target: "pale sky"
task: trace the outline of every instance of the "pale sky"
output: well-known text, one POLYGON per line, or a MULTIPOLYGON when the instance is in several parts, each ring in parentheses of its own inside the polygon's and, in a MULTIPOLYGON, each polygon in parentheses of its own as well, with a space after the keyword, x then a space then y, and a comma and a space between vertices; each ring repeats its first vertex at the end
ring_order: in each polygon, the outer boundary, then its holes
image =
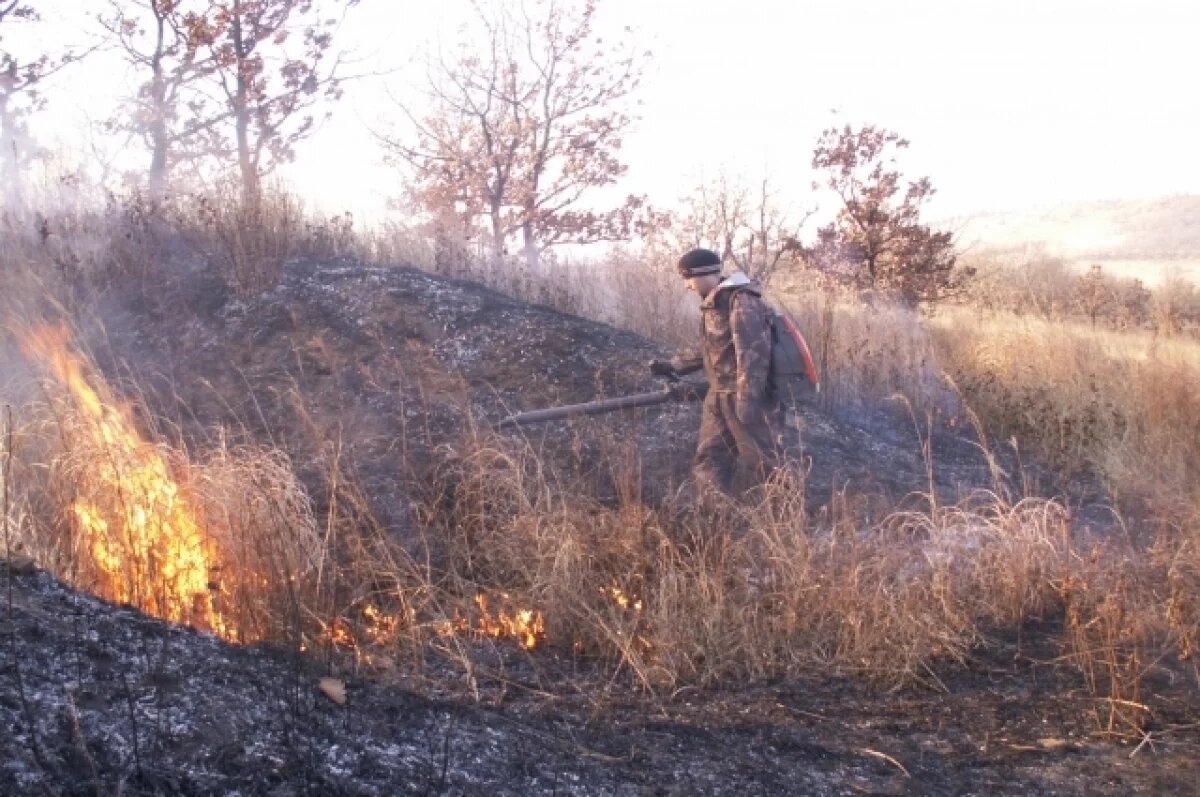
MULTIPOLYGON (((631 171, 620 190, 647 193, 656 205, 669 206, 704 178, 723 172, 755 181, 767 173, 797 208, 811 201, 809 162, 818 134, 830 124, 873 122, 897 131, 912 142, 905 164, 909 176, 929 175, 938 189, 932 215, 1030 207, 1075 200, 1148 197, 1200 191, 1200 54, 1200 3, 1189 0, 999 0, 798 0, 599 0, 602 26, 613 36, 631 25, 639 45, 654 53, 641 90, 640 120, 623 151, 631 171)), ((349 209, 367 217, 382 213, 384 201, 401 193, 400 175, 384 167, 370 132, 400 118, 387 94, 410 97, 421 76, 419 52, 453 30, 467 4, 465 0, 363 0, 350 14, 341 43, 357 50, 364 69, 388 73, 351 84, 333 119, 301 147, 298 161, 285 172, 301 193, 330 211, 349 209)), ((48 116, 64 142, 79 137, 84 112, 102 118, 126 88, 120 64, 100 60, 67 74, 53 90, 74 96, 48 116)), ((54 11, 64 38, 78 37, 105 1, 59 0, 54 11)))

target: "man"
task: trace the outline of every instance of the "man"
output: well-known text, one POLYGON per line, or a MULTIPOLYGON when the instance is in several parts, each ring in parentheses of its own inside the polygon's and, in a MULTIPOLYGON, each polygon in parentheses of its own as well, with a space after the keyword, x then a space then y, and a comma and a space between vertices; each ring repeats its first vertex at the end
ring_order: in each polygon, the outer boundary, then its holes
POLYGON ((783 410, 768 381, 771 359, 773 310, 761 299, 762 288, 740 271, 722 278, 720 257, 709 249, 693 249, 678 261, 678 270, 690 289, 701 298, 701 354, 678 356, 669 363, 656 362, 650 365, 654 373, 683 375, 704 368, 709 388, 703 407, 699 438, 693 469, 697 481, 713 486, 726 494, 731 493, 736 462, 740 457, 761 481, 782 465, 783 410))

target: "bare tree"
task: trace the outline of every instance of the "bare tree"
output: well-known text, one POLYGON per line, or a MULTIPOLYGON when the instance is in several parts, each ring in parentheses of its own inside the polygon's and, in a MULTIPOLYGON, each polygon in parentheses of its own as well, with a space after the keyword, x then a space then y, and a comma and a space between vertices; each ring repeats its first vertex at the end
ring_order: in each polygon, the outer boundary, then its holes
POLYGON ((799 242, 800 231, 815 212, 810 209, 798 215, 781 206, 774 188, 765 176, 754 189, 721 175, 717 180, 700 185, 685 201, 685 211, 675 222, 681 247, 711 247, 720 252, 722 259, 730 262, 749 276, 767 282, 784 266, 798 262, 804 250, 799 242))
POLYGON ((1100 264, 1093 264, 1087 272, 1076 277, 1074 288, 1074 297, 1075 303, 1079 310, 1089 317, 1092 327, 1096 327, 1099 320, 1114 302, 1114 291, 1100 264))
POLYGON ((836 221, 818 232, 818 242, 811 255, 819 267, 829 270, 845 269, 844 277, 863 287, 891 291, 910 302, 935 300, 960 286, 961 272, 955 272, 956 256, 951 233, 934 231, 920 222, 920 210, 935 191, 928 177, 902 185, 902 176, 896 166, 896 153, 910 144, 896 133, 869 124, 856 131, 849 126, 824 130, 814 153, 812 167, 825 171, 825 185, 839 197, 841 205, 836 221))
POLYGON ((626 45, 608 45, 595 31, 596 0, 536 0, 520 4, 474 5, 477 42, 463 38, 449 58, 443 52, 429 58, 426 74, 430 111, 420 116, 401 105, 416 131, 413 135, 380 136, 392 158, 415 172, 414 199, 435 217, 453 211, 472 228, 482 222, 487 228, 493 260, 500 259, 510 238, 518 238, 530 268, 536 267, 543 252, 554 244, 623 240, 629 236, 645 207, 643 198, 629 196, 621 205, 604 210, 586 209, 581 200, 597 188, 613 184, 627 169, 619 157, 624 135, 633 121, 628 102, 639 83, 645 57, 626 45))
POLYGON ((27 115, 44 104, 44 99, 40 93, 40 84, 51 75, 76 60, 77 55, 70 51, 56 56, 43 52, 35 56, 22 58, 5 47, 4 36, 12 32, 17 25, 37 22, 40 17, 33 3, 25 0, 0 0, 0 148, 0 179, 8 190, 19 193, 22 180, 22 164, 28 157, 29 134, 25 122, 27 115))

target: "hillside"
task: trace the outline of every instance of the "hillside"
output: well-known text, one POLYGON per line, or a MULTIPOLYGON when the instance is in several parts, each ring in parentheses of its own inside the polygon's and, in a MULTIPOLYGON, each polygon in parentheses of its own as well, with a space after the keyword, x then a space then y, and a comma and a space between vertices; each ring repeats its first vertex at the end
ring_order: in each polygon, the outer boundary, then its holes
MULTIPOLYGON (((405 481, 416 480, 450 450, 470 447, 490 426, 512 412, 659 389, 646 363, 672 353, 630 332, 519 301, 473 283, 448 279, 409 268, 376 267, 341 260, 296 264, 275 290, 242 302, 202 273, 183 275, 149 299, 109 302, 87 335, 105 343, 94 352, 110 376, 131 372, 138 380, 126 389, 140 393, 155 415, 176 419, 195 442, 214 426, 246 430, 257 439, 282 446, 301 468, 312 464, 330 439, 344 445, 343 459, 365 485, 374 508, 392 526, 405 524, 398 497, 405 481)), ((871 409, 840 407, 833 413, 805 412, 804 449, 813 462, 807 486, 812 507, 824 506, 836 488, 896 499, 929 486, 921 445, 910 424, 893 405, 871 409)), ((527 439, 553 469, 582 481, 610 481, 599 446, 607 439, 633 445, 639 458, 640 490, 650 501, 660 500, 686 478, 699 424, 698 404, 668 404, 634 411, 530 427, 506 436, 527 439)), ((933 436, 942 498, 953 501, 989 483, 987 466, 972 442, 944 428, 933 436)))
MULTIPOLYGON (((521 586, 527 559, 573 568, 559 582, 531 581, 530 593, 547 616, 545 636, 529 650, 512 635, 492 638, 435 620, 374 648, 336 642, 338 628, 367 629, 369 603, 401 583, 395 572, 373 572, 369 589, 346 577, 327 638, 299 632, 276 644, 233 645, 73 591, 46 572, 1 568, 0 726, 0 793, 129 794, 577 794, 581 795, 1108 794, 1186 790, 1195 779, 1195 696, 1189 678, 1153 667, 1154 689, 1134 704, 1157 745, 1153 758, 1131 735, 1097 732, 1104 702, 1063 659, 1065 623, 1053 607, 1013 624, 983 614, 978 627, 962 625, 963 597, 978 591, 964 564, 995 557, 1018 561, 1026 516, 1036 545, 1048 550, 1077 534, 1086 546, 1110 521, 1093 485, 1042 480, 1032 463, 1000 462, 1031 491, 1066 497, 1060 506, 1031 494, 1018 508, 951 511, 941 532, 922 531, 923 490, 950 502, 994 485, 980 447, 949 423, 917 424, 893 403, 806 411, 803 454, 812 466, 796 516, 781 515, 778 554, 829 555, 812 581, 784 582, 753 542, 722 552, 707 539, 680 539, 688 523, 671 503, 695 446, 697 407, 679 403, 498 435, 489 427, 513 410, 655 389, 645 363, 668 352, 633 334, 420 271, 329 259, 292 263, 278 287, 252 299, 238 299, 202 268, 180 263, 150 291, 121 286, 98 296, 76 329, 109 380, 186 449, 203 450, 215 430, 275 447, 294 465, 318 516, 335 516, 326 467, 331 456, 360 490, 370 514, 427 575, 401 598, 428 594, 470 605, 475 588, 521 586), (739 632, 774 613, 801 630, 761 649, 797 662, 748 676, 734 667, 739 632), (505 465, 521 450, 534 454, 517 469, 540 475, 532 496, 460 490, 472 472, 452 467, 481 449, 492 456, 478 474, 488 487, 511 476, 505 465), (802 626, 854 580, 868 585, 852 623, 837 614, 827 632, 802 626), (577 599, 623 659, 584 642, 563 606, 577 599), (653 632, 651 612, 606 600, 614 574, 665 609, 653 632), (882 628, 878 645, 869 642, 847 667, 837 658, 872 621, 882 628), (317 690, 323 675, 345 680, 349 702, 337 706, 317 690), (912 669, 892 690, 861 674, 899 671, 912 669), (955 625, 943 633, 936 607, 948 607, 955 625), (872 559, 873 544, 889 538, 899 545, 872 559)), ((5 337, 0 362, 20 349, 5 337)), ((340 534, 367 531, 330 524, 340 534)))
POLYGON ((1117 200, 1057 205, 1024 211, 998 212, 948 219, 937 226, 955 232, 962 248, 968 252, 1017 250, 1036 248, 1081 265, 1100 263, 1113 272, 1140 277, 1149 282, 1158 281, 1167 268, 1175 268, 1194 279, 1200 278, 1200 196, 1181 195, 1152 200, 1117 200))

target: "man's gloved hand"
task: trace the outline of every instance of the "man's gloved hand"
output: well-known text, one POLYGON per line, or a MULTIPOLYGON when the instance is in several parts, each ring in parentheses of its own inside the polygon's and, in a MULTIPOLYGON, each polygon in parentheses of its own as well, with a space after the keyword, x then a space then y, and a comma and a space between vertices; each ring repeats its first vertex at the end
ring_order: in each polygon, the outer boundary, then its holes
POLYGON ((656 376, 667 377, 674 377, 677 375, 674 367, 669 361, 656 359, 650 361, 649 365, 649 369, 652 374, 656 376))

